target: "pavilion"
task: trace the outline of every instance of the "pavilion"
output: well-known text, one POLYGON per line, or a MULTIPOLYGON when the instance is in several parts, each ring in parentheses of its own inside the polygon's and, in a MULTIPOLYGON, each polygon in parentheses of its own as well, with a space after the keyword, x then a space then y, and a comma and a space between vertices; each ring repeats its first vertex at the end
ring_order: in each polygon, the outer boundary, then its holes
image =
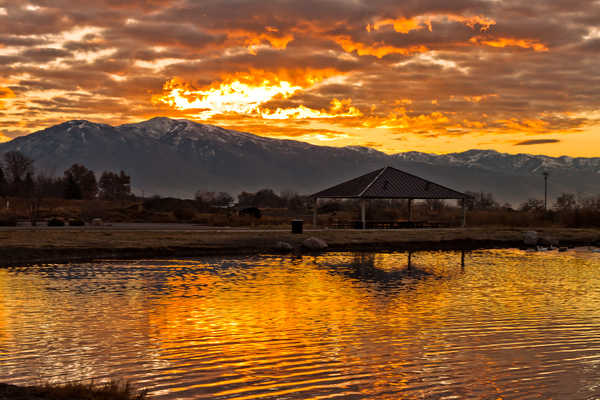
MULTIPOLYGON (((313 217, 313 225, 317 226, 317 209, 319 199, 356 199, 361 201, 361 212, 362 228, 366 229, 367 224, 366 217, 366 204, 369 199, 408 199, 408 214, 409 222, 411 217, 412 201, 416 199, 437 199, 441 200, 450 199, 464 200, 470 197, 465 194, 389 166, 377 170, 339 184, 311 195, 315 202, 313 217)), ((466 226, 466 214, 465 201, 462 202, 463 213, 462 226, 466 226)))

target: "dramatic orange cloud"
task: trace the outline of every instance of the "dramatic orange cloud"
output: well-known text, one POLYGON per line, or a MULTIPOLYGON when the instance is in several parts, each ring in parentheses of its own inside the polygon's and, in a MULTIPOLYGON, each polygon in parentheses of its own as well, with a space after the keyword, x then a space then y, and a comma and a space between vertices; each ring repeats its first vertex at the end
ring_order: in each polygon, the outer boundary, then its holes
POLYGON ((389 152, 412 150, 442 152, 484 147, 514 151, 514 143, 539 139, 533 135, 556 138, 561 145, 532 142, 527 151, 568 151, 570 155, 588 154, 600 146, 600 99, 596 76, 600 38, 594 15, 600 15, 600 3, 592 1, 572 2, 519 2, 515 0, 487 0, 395 2, 380 0, 364 1, 306 2, 245 0, 241 2, 182 0, 122 1, 28 0, 26 7, 14 1, 0 7, 0 130, 7 137, 16 137, 69 119, 88 119, 115 125, 160 116, 186 118, 275 137, 290 137, 336 146, 378 143, 378 148, 389 152))
POLYGON ((384 26, 393 25, 394 31, 405 34, 409 33, 410 31, 423 29, 425 26, 425 22, 420 20, 416 18, 399 18, 397 19, 385 19, 377 21, 371 25, 367 25, 367 31, 378 30, 384 26))
POLYGON ((548 51, 548 47, 536 39, 528 39, 506 38, 502 37, 493 39, 494 38, 488 38, 481 36, 475 36, 470 39, 470 42, 474 43, 488 46, 501 48, 508 47, 519 47, 528 49, 532 49, 538 52, 543 52, 548 51))
POLYGON ((282 50, 286 48, 289 42, 290 42, 294 39, 294 35, 288 34, 280 35, 278 29, 270 27, 266 27, 266 32, 256 33, 240 30, 232 30, 227 33, 230 38, 242 38, 246 47, 250 48, 253 53, 256 54, 252 47, 260 45, 264 43, 269 43, 273 48, 282 50))
MULTIPOLYGON (((14 92, 9 88, 4 87, 0 87, 0 109, 4 108, 3 107, 3 99, 14 98, 15 96, 14 92)), ((0 140, 1 142, 1 138, 0 140)))
POLYGON ((384 26, 392 25, 395 31, 401 33, 406 34, 414 30, 419 30, 427 27, 430 32, 432 31, 432 22, 440 22, 449 21, 458 22, 468 26, 473 29, 479 24, 481 31, 487 31, 492 25, 496 24, 496 20, 482 16, 466 16, 451 14, 428 14, 410 18, 384 19, 376 21, 371 25, 366 26, 368 31, 377 30, 384 26))
POLYGON ((547 128, 549 123, 540 119, 532 119, 518 120, 514 118, 509 120, 498 120, 497 122, 511 129, 516 132, 519 132, 532 134, 539 133, 543 133, 547 132, 547 128))
POLYGON ((339 100, 335 98, 331 101, 331 106, 329 110, 322 109, 318 110, 312 109, 302 105, 292 108, 277 108, 275 111, 263 108, 261 111, 261 117, 264 119, 325 119, 336 118, 359 117, 363 115, 361 111, 355 107, 351 105, 352 101, 351 99, 347 99, 339 100))
POLYGON ((332 39, 341 46, 348 53, 356 52, 360 56, 368 55, 378 57, 376 58, 381 58, 387 55, 394 54, 408 55, 418 53, 424 53, 429 49, 423 45, 418 45, 406 47, 397 47, 381 43, 377 43, 370 45, 352 40, 349 36, 340 36, 332 39))

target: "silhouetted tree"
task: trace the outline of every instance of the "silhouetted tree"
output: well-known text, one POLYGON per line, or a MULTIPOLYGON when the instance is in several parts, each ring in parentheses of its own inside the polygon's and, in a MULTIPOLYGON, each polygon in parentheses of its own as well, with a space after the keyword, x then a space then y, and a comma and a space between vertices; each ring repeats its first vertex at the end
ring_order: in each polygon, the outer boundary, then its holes
POLYGON ((37 172, 35 179, 36 190, 40 193, 42 197, 54 197, 56 198, 65 196, 64 179, 61 177, 54 177, 50 175, 43 173, 37 172))
POLYGON ((196 201, 202 205, 207 206, 216 206, 223 207, 230 206, 233 202, 233 197, 229 193, 223 192, 217 192, 219 193, 198 190, 195 195, 196 201))
POLYGON ((130 196, 131 190, 130 183, 132 179, 122 171, 118 174, 108 171, 104 171, 99 181, 100 197, 107 200, 123 200, 130 196))
POLYGON ((2 168, 0 164, 0 197, 3 197, 7 195, 8 189, 8 183, 4 174, 3 168, 2 168))
POLYGON ((271 189, 262 189, 257 192, 255 196, 255 200, 256 206, 269 207, 274 207, 272 208, 281 207, 285 204, 280 197, 271 189))
POLYGON ((64 185, 64 199, 82 199, 82 191, 80 186, 73 175, 65 172, 64 185))
POLYGON ((445 207, 445 205, 446 205, 444 201, 439 199, 426 199, 425 202, 426 205, 428 210, 438 212, 442 211, 445 207))
POLYGON ((556 200, 554 204, 554 209, 558 211, 571 211, 576 208, 577 204, 576 199, 574 194, 568 193, 562 193, 556 200))
POLYGON ((214 203, 215 206, 226 207, 230 206, 233 202, 234 200, 232 196, 229 193, 225 192, 220 192, 215 196, 214 203))
POLYGON ((579 203, 581 208, 585 210, 598 211, 600 211, 600 195, 596 196, 591 196, 582 198, 579 203))
POLYGON ((9 194, 20 196, 23 189, 23 181, 28 173, 33 175, 33 161, 18 151, 10 151, 4 154, 4 158, 5 172, 10 185, 9 194))
POLYGON ((238 195, 238 203, 243 206, 266 207, 282 207, 285 202, 271 189, 262 189, 257 192, 253 194, 254 193, 243 192, 238 195))
POLYGON ((489 210, 498 209, 499 205, 494 198, 492 193, 478 192, 472 192, 468 191, 464 193, 469 196, 465 201, 466 205, 469 210, 489 210))
POLYGON ((528 199, 528 200, 521 204, 520 208, 518 208, 522 211, 531 212, 540 212, 544 211, 544 202, 543 200, 535 199, 528 199))
POLYGON ((305 208, 305 199, 297 193, 293 191, 287 190, 289 191, 281 191, 280 197, 283 203, 288 209, 293 211, 297 211, 301 210, 305 208))
POLYGON ((20 195, 27 198, 31 198, 34 194, 35 188, 35 183, 34 181, 32 172, 27 172, 23 181, 23 183, 21 189, 20 195))
POLYGON ((35 226, 39 218, 39 214, 42 202, 43 196, 41 189, 37 184, 37 180, 34 180, 33 174, 30 172, 28 172, 25 177, 23 182, 22 195, 25 199, 25 204, 26 204, 32 226, 35 226))
POLYGON ((65 198, 78 199, 91 199, 95 198, 98 192, 98 186, 94 172, 79 164, 74 164, 64 172, 65 180, 65 198))
POLYGON ((251 216, 257 219, 261 219, 262 213, 257 207, 249 207, 243 209, 239 211, 239 215, 242 216, 251 216))
POLYGON ((197 201, 204 204, 209 204, 213 202, 215 198, 215 192, 212 192, 199 190, 195 192, 195 197, 196 201, 197 201))
POLYGON ((241 206, 249 206, 253 205, 254 201, 254 194, 248 192, 242 191, 238 196, 238 204, 241 206))

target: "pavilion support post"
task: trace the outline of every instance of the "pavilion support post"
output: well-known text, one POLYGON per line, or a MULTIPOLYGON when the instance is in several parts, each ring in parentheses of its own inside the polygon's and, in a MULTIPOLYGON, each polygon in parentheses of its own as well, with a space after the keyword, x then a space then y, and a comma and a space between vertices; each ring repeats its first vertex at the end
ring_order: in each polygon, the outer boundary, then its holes
POLYGON ((413 199, 408 199, 408 221, 410 222, 412 218, 412 203, 413 199))
POLYGON ((317 217, 319 198, 317 197, 314 202, 313 209, 313 227, 317 228, 317 217))
POLYGON ((361 200, 361 213, 362 229, 366 229, 366 200, 361 200))
POLYGON ((463 228, 466 227, 466 202, 463 198, 462 207, 462 226, 463 228))

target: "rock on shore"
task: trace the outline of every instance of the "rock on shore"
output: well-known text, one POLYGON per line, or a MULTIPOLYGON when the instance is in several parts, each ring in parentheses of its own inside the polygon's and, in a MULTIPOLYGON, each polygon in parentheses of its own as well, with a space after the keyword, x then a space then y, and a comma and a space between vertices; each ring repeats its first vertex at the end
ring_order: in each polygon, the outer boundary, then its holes
POLYGON ((313 237, 309 237, 302 242, 302 246, 307 249, 313 251, 323 250, 328 247, 327 243, 323 240, 319 238, 313 237))

